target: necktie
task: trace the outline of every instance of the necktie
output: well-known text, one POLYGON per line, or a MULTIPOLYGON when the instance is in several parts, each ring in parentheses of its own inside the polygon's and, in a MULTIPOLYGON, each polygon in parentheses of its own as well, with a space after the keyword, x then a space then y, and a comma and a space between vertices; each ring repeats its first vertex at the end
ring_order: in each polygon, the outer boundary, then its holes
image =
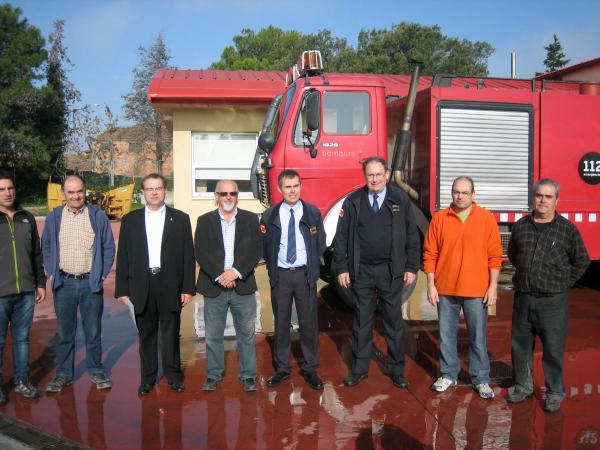
POLYGON ((294 210, 290 208, 290 218, 288 226, 288 231, 287 254, 287 263, 293 264, 296 260, 296 244, 295 223, 294 210))
POLYGON ((376 213, 379 211, 378 196, 375 192, 373 195, 373 201, 372 208, 375 213, 376 213))

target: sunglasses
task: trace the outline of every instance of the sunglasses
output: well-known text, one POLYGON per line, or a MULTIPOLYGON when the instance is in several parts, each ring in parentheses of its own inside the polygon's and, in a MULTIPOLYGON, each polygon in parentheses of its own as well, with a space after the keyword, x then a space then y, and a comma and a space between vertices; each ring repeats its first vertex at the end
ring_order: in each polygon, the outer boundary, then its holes
POLYGON ((238 196, 238 192, 218 192, 217 194, 221 197, 228 197, 226 196, 236 197, 238 196))

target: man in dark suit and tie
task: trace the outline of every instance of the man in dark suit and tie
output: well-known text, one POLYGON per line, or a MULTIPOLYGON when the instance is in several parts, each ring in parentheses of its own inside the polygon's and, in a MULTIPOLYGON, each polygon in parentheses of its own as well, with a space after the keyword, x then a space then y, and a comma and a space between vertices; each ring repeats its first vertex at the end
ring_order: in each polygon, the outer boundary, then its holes
POLYGON ((195 233, 195 257, 200 266, 197 284, 197 291, 204 296, 204 312, 207 361, 206 366, 207 378, 201 388, 206 391, 214 391, 222 379, 224 371, 224 332, 226 323, 227 311, 231 310, 235 328, 241 381, 245 392, 256 391, 256 360, 255 349, 256 293, 257 287, 254 272, 255 268, 261 257, 261 238, 257 214, 237 208, 238 194, 238 186, 233 180, 222 180, 217 183, 215 191, 215 200, 218 208, 199 217, 195 233))
POLYGON ((317 306, 317 289, 316 285, 320 271, 320 259, 326 245, 326 238, 320 211, 317 207, 302 200, 300 196, 302 186, 299 172, 287 169, 278 176, 278 188, 283 197, 283 201, 269 209, 262 215, 261 228, 264 236, 263 243, 263 255, 266 261, 271 285, 271 297, 275 322, 274 362, 277 372, 265 382, 268 387, 274 387, 290 377, 290 327, 292 303, 295 302, 300 328, 300 340, 304 360, 301 366, 301 374, 310 387, 318 390, 323 389, 323 383, 317 373, 320 361, 317 306))
POLYGON ((137 393, 141 396, 147 395, 153 389, 158 371, 157 342, 159 325, 161 330, 163 372, 172 390, 182 393, 185 389, 180 362, 179 334, 181 309, 190 302, 195 293, 193 243, 189 215, 165 205, 166 183, 164 177, 158 174, 150 174, 142 179, 142 187, 147 207, 128 213, 122 220, 117 255, 115 297, 127 306, 129 300, 133 304, 140 342, 139 349, 141 364, 141 383, 137 393))

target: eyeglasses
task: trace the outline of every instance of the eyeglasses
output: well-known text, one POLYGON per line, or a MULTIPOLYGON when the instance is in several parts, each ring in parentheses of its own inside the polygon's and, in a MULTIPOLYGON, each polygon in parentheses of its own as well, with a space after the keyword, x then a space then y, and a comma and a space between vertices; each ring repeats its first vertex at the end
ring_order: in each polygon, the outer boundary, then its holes
POLYGON ((228 197, 226 196, 236 197, 238 196, 238 192, 219 192, 215 193, 217 194, 221 197, 228 197))
POLYGON ((164 190, 164 187, 160 186, 162 187, 148 187, 143 189, 144 191, 149 192, 160 192, 164 190))

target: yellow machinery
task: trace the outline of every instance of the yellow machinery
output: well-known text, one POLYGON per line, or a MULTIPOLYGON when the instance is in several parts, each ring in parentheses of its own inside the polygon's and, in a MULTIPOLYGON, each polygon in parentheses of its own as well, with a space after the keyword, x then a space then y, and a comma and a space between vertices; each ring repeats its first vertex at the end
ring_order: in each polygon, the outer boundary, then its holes
MULTIPOLYGON (((129 184, 117 187, 104 192, 86 190, 86 196, 88 203, 99 205, 109 218, 114 219, 120 219, 126 214, 131 211, 132 202, 132 198, 134 190, 134 183, 129 184)), ((59 183, 54 183, 50 180, 47 187, 47 205, 49 213, 55 208, 64 204, 65 200, 59 183)))

